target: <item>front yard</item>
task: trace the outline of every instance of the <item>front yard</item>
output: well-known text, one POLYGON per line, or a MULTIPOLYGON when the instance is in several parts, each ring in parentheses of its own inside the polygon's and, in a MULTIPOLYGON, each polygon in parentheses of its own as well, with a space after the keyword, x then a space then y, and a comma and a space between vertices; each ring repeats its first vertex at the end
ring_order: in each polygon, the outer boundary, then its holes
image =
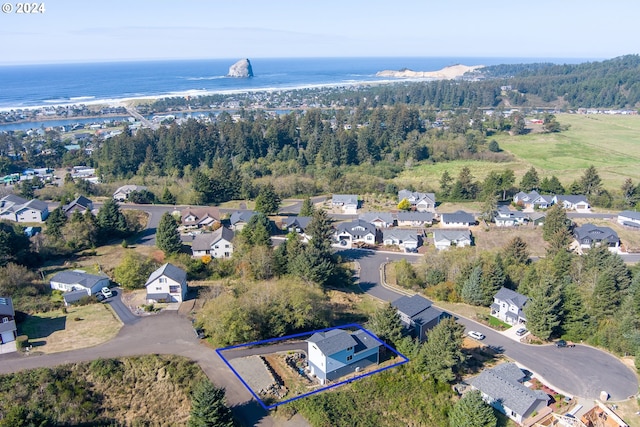
POLYGON ((32 347, 32 352, 52 353, 94 346, 110 340, 116 336, 122 325, 108 305, 99 303, 82 306, 72 306, 67 309, 67 313, 59 310, 31 315, 23 322, 19 324, 19 334, 29 336, 29 343, 32 347))

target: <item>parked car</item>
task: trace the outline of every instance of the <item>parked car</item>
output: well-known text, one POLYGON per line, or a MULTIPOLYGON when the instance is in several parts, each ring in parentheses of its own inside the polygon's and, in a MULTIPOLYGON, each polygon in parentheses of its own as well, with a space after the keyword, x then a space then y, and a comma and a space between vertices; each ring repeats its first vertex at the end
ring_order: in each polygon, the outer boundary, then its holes
POLYGON ((205 338, 205 334, 203 330, 199 328, 194 327, 194 331, 197 338, 199 339, 203 339, 205 338))
POLYGON ((103 287, 101 290, 102 295, 106 298, 109 298, 113 296, 113 294, 111 290, 107 287, 103 287))
POLYGON ((524 335, 529 331, 525 328, 521 328, 517 330, 516 333, 517 336, 522 336, 524 335))
POLYGON ((563 348, 567 347, 571 348, 575 347, 575 344, 569 341, 570 342, 563 340, 559 340, 554 344, 559 348, 563 348))
POLYGON ((99 302, 103 301, 107 298, 100 292, 95 294, 96 300, 99 302))
POLYGON ((467 334, 470 337, 479 340, 483 340, 485 337, 485 335, 479 332, 475 331, 468 331, 467 334))

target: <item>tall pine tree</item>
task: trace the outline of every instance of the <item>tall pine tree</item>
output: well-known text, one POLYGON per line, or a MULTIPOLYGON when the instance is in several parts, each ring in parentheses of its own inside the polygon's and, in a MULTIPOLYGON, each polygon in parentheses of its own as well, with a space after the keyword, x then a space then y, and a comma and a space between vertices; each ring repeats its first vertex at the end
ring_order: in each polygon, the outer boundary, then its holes
POLYGON ((157 229, 156 238, 156 246, 160 249, 167 255, 177 253, 182 249, 182 244, 178 230, 178 225, 176 221, 170 213, 165 212, 161 218, 157 229))
POLYGON ((225 391, 224 388, 217 388, 209 380, 204 380, 195 387, 192 397, 192 404, 188 426, 191 427, 233 427, 234 423, 231 411, 226 405, 225 391))
POLYGON ((454 405, 453 409, 449 415, 449 423, 450 427, 495 427, 497 423, 497 419, 491 407, 483 401, 480 391, 474 390, 467 393, 454 405))

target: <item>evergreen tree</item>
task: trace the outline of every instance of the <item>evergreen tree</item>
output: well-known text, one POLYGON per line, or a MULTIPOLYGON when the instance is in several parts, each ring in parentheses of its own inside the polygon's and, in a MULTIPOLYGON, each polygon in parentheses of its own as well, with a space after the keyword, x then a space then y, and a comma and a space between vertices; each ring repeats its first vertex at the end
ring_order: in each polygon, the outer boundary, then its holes
POLYGON ((621 187, 624 202, 625 206, 630 207, 634 207, 638 201, 640 197, 640 190, 633 183, 631 178, 627 178, 621 187))
POLYGON ((62 238, 62 229, 67 222, 68 219, 61 206, 59 206, 52 211, 51 211, 45 222, 47 226, 45 233, 56 238, 62 238))
POLYGON ((525 306, 524 310, 527 320, 527 326, 532 333, 540 339, 547 340, 556 333, 560 324, 560 317, 561 295, 557 287, 549 276, 544 276, 529 292, 530 299, 525 306))
POLYGON ((188 422, 188 427, 233 427, 234 423, 231 411, 226 405, 225 388, 217 388, 209 380, 204 380, 195 387, 192 396, 192 403, 189 421, 188 422))
POLYGON ((258 213, 251 218, 245 227, 241 230, 241 235, 249 246, 271 246, 271 241, 270 237, 271 225, 269 220, 266 215, 262 213, 258 213))
POLYGON ((540 190, 540 180, 537 171, 533 166, 523 176, 520 182, 520 187, 521 191, 528 192, 535 190, 540 190))
POLYGON ((598 195, 602 189, 602 184, 601 179, 598 174, 595 166, 591 165, 590 167, 586 169, 584 173, 579 182, 583 194, 587 196, 598 195))
POLYGON ((594 317, 598 320, 608 317, 615 313, 620 302, 620 295, 618 290, 616 287, 616 280, 609 270, 606 270, 601 273, 596 282, 591 299, 591 311, 594 317))
POLYGON ((261 187, 255 201, 255 210, 264 214, 269 215, 277 213, 281 201, 275 190, 274 186, 270 183, 262 187, 261 187))
POLYGON ((471 200, 475 199, 478 190, 478 186, 476 182, 474 182, 474 178, 469 168, 465 166, 461 171, 451 191, 451 197, 458 200, 471 200))
POLYGON ((31 180, 23 180, 25 181, 21 181, 15 185, 15 189, 19 192, 18 193, 19 196, 28 200, 33 199, 35 195, 34 189, 31 180))
POLYGON ((160 198, 160 202, 164 204, 176 205, 176 198, 170 191, 168 187, 165 187, 162 194, 160 198))
POLYGON ((122 213, 117 202, 110 198, 109 198, 98 211, 97 218, 97 223, 99 227, 99 232, 101 240, 104 241, 110 238, 118 238, 122 237, 128 233, 128 225, 126 219, 122 213))
POLYGON ((450 427, 495 427, 497 424, 497 419, 491 406, 483 401, 481 393, 477 389, 464 394, 464 396, 454 405, 453 409, 449 415, 449 423, 450 427))
POLYGON ((389 303, 382 308, 379 308, 369 319, 366 325, 366 327, 380 338, 380 339, 393 346, 397 346, 402 337, 403 327, 397 310, 389 303))
POLYGON ((443 173, 439 182, 440 186, 440 191, 441 195, 443 198, 447 198, 451 196, 453 178, 452 178, 447 170, 446 169, 443 173))
POLYGON ((452 318, 445 318, 429 332, 427 341, 423 344, 418 356, 417 364, 421 371, 431 375, 439 381, 446 382, 452 382, 456 377, 457 373, 462 366, 465 360, 465 356, 462 350, 462 344, 464 337, 464 326, 458 323, 452 318))
POLYGON ((493 260, 488 260, 483 263, 481 278, 480 282, 483 295, 483 305, 488 306, 493 302, 493 297, 506 283, 506 277, 502 260, 500 254, 497 254, 493 260))
POLYGON ((156 238, 156 246, 163 251, 165 255, 168 255, 178 253, 182 248, 182 244, 178 230, 178 225, 176 221, 169 212, 165 212, 161 218, 157 229, 156 238))
POLYGON ((540 192, 547 194, 564 194, 565 190, 557 177, 554 175, 549 179, 546 177, 544 177, 540 184, 540 192))
POLYGON ((466 303, 474 305, 482 305, 484 301, 484 294, 482 289, 481 282, 482 269, 480 265, 476 265, 473 269, 468 277, 463 283, 461 294, 462 299, 466 303))
POLYGON ((572 340, 582 340, 587 339, 592 332, 593 325, 578 288, 574 283, 570 283, 563 287, 562 294, 563 308, 564 314, 562 324, 563 335, 572 340))
POLYGON ((527 243, 519 236, 515 236, 509 241, 503 250, 504 258, 505 265, 509 265, 513 263, 522 264, 528 263, 530 254, 528 248, 527 243))
POLYGON ((301 208, 299 215, 300 216, 312 216, 315 209, 314 205, 309 197, 306 197, 303 202, 301 208))
POLYGON ((570 222, 563 207, 557 204, 548 209, 543 226, 543 239, 548 242, 553 252, 559 249, 567 246, 571 239, 569 232, 569 226, 570 222))

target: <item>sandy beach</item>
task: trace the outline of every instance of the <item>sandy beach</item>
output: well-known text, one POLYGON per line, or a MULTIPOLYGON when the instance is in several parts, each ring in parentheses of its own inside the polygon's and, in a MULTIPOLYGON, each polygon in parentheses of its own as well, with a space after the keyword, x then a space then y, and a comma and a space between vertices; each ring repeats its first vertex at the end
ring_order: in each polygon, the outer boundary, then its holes
POLYGON ((458 64, 459 65, 449 66, 437 71, 416 71, 405 69, 396 71, 392 70, 386 70, 376 73, 376 76, 382 77, 403 78, 416 78, 434 80, 448 80, 462 77, 465 73, 474 71, 485 66, 481 65, 469 66, 458 64))

